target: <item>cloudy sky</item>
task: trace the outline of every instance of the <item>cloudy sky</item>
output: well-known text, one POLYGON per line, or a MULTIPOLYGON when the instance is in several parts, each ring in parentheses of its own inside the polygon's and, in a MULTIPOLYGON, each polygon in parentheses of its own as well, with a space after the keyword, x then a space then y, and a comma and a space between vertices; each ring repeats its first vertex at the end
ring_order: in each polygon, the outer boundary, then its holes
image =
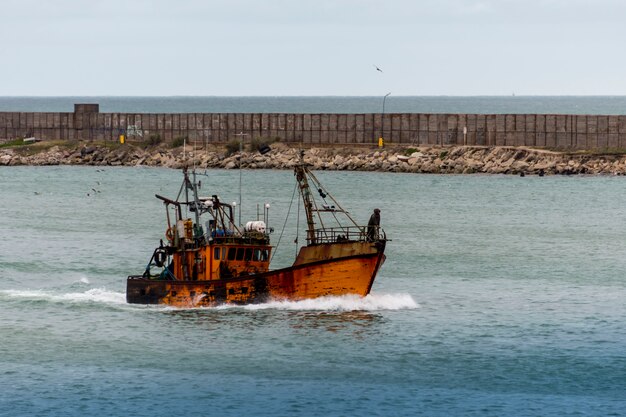
POLYGON ((626 1, 618 0, 88 0, 0 0, 0 95, 210 95, 227 96, 270 95, 380 95, 390 92, 396 95, 626 95, 626 1))

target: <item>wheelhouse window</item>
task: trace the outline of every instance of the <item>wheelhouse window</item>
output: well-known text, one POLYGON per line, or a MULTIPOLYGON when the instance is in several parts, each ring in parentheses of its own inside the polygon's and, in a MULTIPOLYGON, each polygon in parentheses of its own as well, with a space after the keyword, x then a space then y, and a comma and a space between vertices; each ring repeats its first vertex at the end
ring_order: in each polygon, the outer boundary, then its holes
POLYGON ((267 261, 269 257, 269 253, 268 249, 254 249, 253 260, 255 261, 259 261, 263 262, 267 261))
POLYGON ((221 248, 217 247, 215 248, 214 249, 214 259, 217 260, 221 259, 221 248))
POLYGON ((218 248, 214 248, 214 259, 224 259, 250 262, 248 261, 265 262, 269 260, 269 249, 251 248, 243 248, 241 247, 237 248, 232 247, 228 248, 218 248))

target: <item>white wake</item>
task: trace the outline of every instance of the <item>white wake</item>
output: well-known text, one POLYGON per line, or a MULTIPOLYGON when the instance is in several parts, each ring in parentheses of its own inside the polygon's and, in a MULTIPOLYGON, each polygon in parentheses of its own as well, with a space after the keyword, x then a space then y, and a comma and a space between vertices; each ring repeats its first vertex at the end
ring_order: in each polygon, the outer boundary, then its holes
POLYGON ((81 303, 90 302, 110 304, 126 304, 126 297, 124 293, 109 291, 103 288, 95 288, 82 292, 75 292, 58 294, 42 290, 2 290, 0 293, 5 295, 10 298, 19 298, 29 300, 43 300, 53 302, 58 302, 81 303))
POLYGON ((241 308, 248 310, 258 310, 275 309, 280 310, 323 311, 378 311, 415 309, 420 307, 409 294, 371 294, 365 297, 360 297, 355 295, 335 296, 322 297, 297 301, 272 301, 261 304, 254 304, 241 306, 223 305, 214 308, 218 309, 241 308))
MULTIPOLYGON (((233 309, 243 309, 251 311, 264 310, 317 311, 341 312, 346 311, 387 311, 415 309, 419 307, 410 294, 371 294, 365 297, 360 297, 355 295, 331 296, 295 301, 278 300, 260 304, 240 305, 225 304, 214 307, 200 307, 204 309, 224 310, 233 309)), ((60 294, 42 290, 0 290, 0 294, 8 298, 28 300, 40 300, 57 303, 99 303, 113 305, 127 305, 125 293, 110 291, 103 288, 95 288, 80 292, 72 292, 60 294)), ((163 305, 151 307, 177 310, 179 308, 163 305)))

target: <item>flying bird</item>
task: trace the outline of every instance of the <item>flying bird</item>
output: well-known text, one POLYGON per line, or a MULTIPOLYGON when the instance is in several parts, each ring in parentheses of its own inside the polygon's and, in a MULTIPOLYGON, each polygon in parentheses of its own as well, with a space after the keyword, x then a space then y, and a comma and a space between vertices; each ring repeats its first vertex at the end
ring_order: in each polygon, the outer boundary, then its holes
POLYGON ((383 72, 379 67, 374 64, 373 65, 377 71, 381 72, 382 74, 383 72))

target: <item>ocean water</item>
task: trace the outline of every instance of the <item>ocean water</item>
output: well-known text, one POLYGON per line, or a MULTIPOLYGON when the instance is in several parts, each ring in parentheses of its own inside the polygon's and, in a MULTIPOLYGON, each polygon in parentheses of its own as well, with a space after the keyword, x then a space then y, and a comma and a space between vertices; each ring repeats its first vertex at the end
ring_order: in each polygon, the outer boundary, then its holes
MULTIPOLYGON (((317 172, 318 177, 356 218, 365 222, 374 206, 381 209, 381 224, 391 238, 387 259, 368 298, 335 297, 299 302, 272 302, 255 306, 193 309, 126 305, 124 293, 126 275, 141 272, 164 231, 164 209, 153 194, 176 196, 182 179, 179 171, 159 168, 55 167, 1 167, 0 174, 0 416, 135 416, 210 415, 515 416, 626 415, 626 215, 626 177, 450 176, 351 172, 317 172)), ((291 171, 243 171, 243 220, 255 217, 257 203, 271 203, 270 226, 275 227, 274 245, 285 222, 294 187, 291 171)), ((210 169, 203 181, 203 191, 236 201, 239 172, 210 169)), ((276 267, 289 264, 295 255, 294 234, 304 230, 288 222, 274 261, 276 267)))
MULTIPOLYGON (((175 97, 126 97, 104 96, 82 97, 0 97, 0 111, 47 112, 73 112, 75 103, 100 103, 100 112, 153 113, 310 113, 378 113, 383 111, 383 94, 379 96, 325 96, 285 97, 195 97, 191 96, 175 97)), ((626 96, 405 96, 392 94, 384 100, 384 111, 388 113, 467 113, 490 114, 522 114, 526 113, 551 114, 589 114, 622 115, 626 114, 626 96)))

